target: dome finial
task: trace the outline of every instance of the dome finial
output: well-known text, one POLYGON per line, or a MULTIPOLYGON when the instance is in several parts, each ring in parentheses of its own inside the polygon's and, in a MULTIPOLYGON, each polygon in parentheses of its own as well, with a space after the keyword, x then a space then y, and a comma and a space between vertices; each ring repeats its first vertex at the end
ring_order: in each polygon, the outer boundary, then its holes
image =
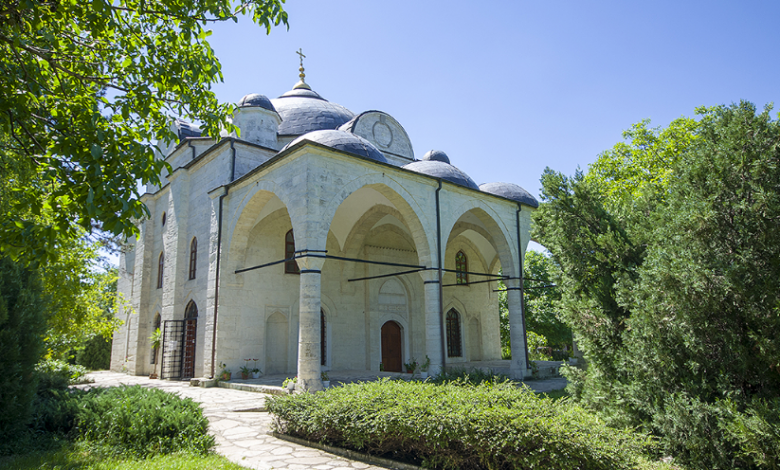
POLYGON ((300 56, 300 66, 299 70, 300 72, 299 76, 300 78, 299 82, 294 85, 293 89, 304 89, 311 90, 310 86, 305 83, 305 75, 304 71, 303 60, 306 56, 302 52, 302 48, 298 48, 300 50, 295 52, 300 56))

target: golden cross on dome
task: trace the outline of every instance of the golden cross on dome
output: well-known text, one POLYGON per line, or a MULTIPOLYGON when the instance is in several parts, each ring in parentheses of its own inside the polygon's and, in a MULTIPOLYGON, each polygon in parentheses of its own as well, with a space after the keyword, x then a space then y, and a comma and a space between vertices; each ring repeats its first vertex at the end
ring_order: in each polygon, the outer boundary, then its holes
POLYGON ((298 48, 300 50, 295 52, 300 56, 300 66, 299 70, 300 72, 299 77, 300 77, 302 81, 304 81, 305 75, 304 71, 303 60, 306 56, 302 53, 302 48, 298 48))
POLYGON ((295 52, 300 56, 300 65, 299 72, 300 81, 292 89, 299 89, 301 88, 310 90, 311 88, 305 82, 305 75, 304 71, 303 60, 306 56, 302 53, 302 48, 295 52))

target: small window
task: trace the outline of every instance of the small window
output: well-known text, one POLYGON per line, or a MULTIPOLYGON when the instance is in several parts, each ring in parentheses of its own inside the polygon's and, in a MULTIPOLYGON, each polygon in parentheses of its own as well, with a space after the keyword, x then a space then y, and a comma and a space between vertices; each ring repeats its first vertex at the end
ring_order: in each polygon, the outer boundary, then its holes
POLYGON ((460 284, 467 285, 469 281, 468 280, 468 265, 467 258, 463 251, 459 251, 456 256, 456 284, 460 284))
POLYGON ((164 212, 162 213, 161 222, 162 226, 165 226, 166 220, 166 212, 164 212))
POLYGON ((321 366, 326 366, 327 358, 326 323, 326 318, 323 310, 321 308, 321 366))
POLYGON ((196 279, 197 259, 197 239, 193 238, 191 243, 190 250, 189 278, 191 280, 196 279))
POLYGON ((158 273, 157 288, 160 289, 163 287, 164 269, 164 253, 161 253, 159 257, 158 269, 158 273))
POLYGON ((290 259, 294 257, 295 253, 295 245, 293 231, 291 230, 286 233, 285 239, 285 259, 289 260, 285 262, 285 273, 300 274, 299 268, 295 260, 290 259))
POLYGON ((461 335, 460 324, 460 315, 455 309, 451 309, 447 314, 446 319, 447 351, 449 357, 461 357, 462 355, 461 335))

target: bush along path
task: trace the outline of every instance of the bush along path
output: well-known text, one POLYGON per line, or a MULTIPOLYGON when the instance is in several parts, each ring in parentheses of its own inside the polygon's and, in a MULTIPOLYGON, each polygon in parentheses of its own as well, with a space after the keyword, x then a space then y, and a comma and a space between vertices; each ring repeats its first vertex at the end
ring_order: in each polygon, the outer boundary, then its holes
POLYGON ((271 397, 267 407, 276 417, 275 426, 278 431, 309 440, 420 464, 424 467, 446 469, 599 469, 608 470, 677 468, 658 461, 656 442, 647 435, 608 427, 596 416, 566 399, 556 400, 540 397, 527 388, 519 388, 508 382, 475 385, 462 381, 439 384, 383 380, 378 382, 346 385, 322 393, 271 397))
POLYGON ((158 388, 191 399, 199 404, 203 414, 209 421, 209 432, 216 441, 215 451, 242 466, 253 469, 299 469, 336 470, 355 469, 378 470, 386 467, 373 466, 360 461, 348 459, 320 450, 279 439, 269 434, 273 419, 269 413, 257 410, 265 409, 265 402, 269 395, 222 388, 210 388, 190 387, 188 383, 157 380, 105 371, 89 373, 94 383, 82 387, 116 387, 122 385, 138 385, 148 388, 158 388))

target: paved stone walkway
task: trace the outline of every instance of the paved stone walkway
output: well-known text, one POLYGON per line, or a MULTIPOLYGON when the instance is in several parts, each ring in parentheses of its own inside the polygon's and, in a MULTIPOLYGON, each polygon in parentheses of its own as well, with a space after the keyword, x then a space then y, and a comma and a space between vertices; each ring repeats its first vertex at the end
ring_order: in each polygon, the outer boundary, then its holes
MULTIPOLYGON (((210 428, 216 439, 218 452, 237 464, 253 469, 282 469, 297 470, 312 469, 321 470, 364 469, 373 470, 393 467, 373 466, 363 462, 348 459, 320 450, 279 439, 270 435, 272 417, 269 413, 257 410, 264 409, 266 394, 219 387, 208 388, 192 387, 186 382, 158 380, 106 371, 99 371, 88 374, 95 382, 89 386, 111 387, 124 384, 158 388, 190 398, 199 403, 210 423, 210 428)), ((528 385, 539 392, 563 388, 565 384, 565 379, 529 381, 528 385)))

